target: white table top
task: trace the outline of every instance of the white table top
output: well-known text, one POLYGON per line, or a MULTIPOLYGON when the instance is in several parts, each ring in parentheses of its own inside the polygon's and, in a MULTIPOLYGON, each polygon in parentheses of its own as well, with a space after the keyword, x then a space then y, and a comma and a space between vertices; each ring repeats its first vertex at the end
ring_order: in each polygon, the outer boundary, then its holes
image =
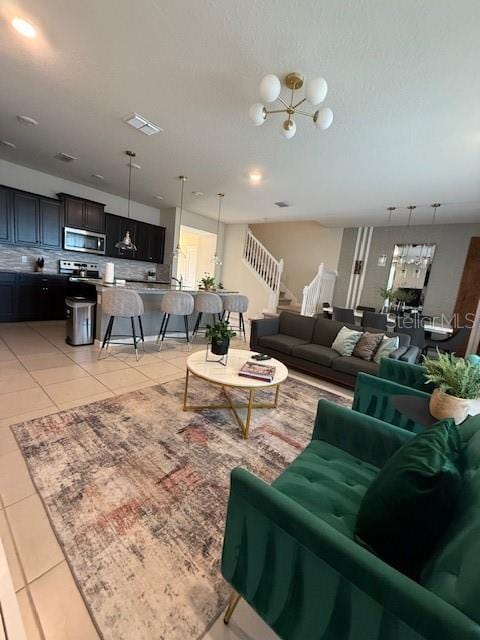
MULTIPOLYGON (((284 381, 288 375, 288 369, 284 364, 273 358, 259 363, 264 365, 274 366, 276 369, 274 378, 272 382, 268 382, 240 376, 239 373, 240 368, 248 361, 254 363, 258 363, 250 358, 257 352, 235 349, 230 349, 228 355, 227 367, 217 362, 206 361, 206 350, 201 350, 191 354, 186 361, 187 369, 195 375, 209 381, 231 387, 248 388, 262 388, 276 385, 284 381)), ((209 352, 209 358, 218 357, 209 352)))
MULTIPOLYGON (((453 334, 453 328, 449 324, 443 323, 423 321, 422 325, 425 330, 433 333, 444 334, 453 334)), ((390 313, 388 316, 387 322, 393 326, 396 320, 396 316, 390 313)), ((363 318, 363 310, 354 310, 354 316, 357 318, 363 318)), ((332 314, 333 308, 331 307, 327 307, 322 310, 332 314)))

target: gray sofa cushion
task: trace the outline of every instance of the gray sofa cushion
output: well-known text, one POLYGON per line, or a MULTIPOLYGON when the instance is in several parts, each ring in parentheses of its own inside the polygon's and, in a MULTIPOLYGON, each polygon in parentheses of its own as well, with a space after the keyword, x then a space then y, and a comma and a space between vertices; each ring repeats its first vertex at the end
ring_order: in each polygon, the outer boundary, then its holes
POLYGON ((344 323, 324 318, 318 317, 315 324, 312 341, 313 343, 327 347, 331 347, 338 333, 343 326, 347 326, 344 323))
POLYGON ((350 356, 342 356, 332 361, 332 368, 338 371, 352 375, 356 375, 360 372, 364 372, 372 375, 376 375, 378 371, 378 364, 372 361, 367 361, 361 358, 350 356))
POLYGON ((303 345, 308 344, 308 342, 299 338, 279 333, 271 336, 263 336, 258 338, 258 343, 261 347, 265 347, 269 349, 276 350, 286 354, 291 354, 293 348, 299 345, 303 345))
POLYGON ((279 325, 279 333, 301 339, 305 342, 311 342, 315 323, 315 318, 287 312, 283 312, 280 314, 279 325))
POLYGON ((341 356, 334 350, 326 346, 315 344, 307 344, 305 345, 293 347, 292 356, 306 360, 329 367, 331 367, 333 360, 341 356))

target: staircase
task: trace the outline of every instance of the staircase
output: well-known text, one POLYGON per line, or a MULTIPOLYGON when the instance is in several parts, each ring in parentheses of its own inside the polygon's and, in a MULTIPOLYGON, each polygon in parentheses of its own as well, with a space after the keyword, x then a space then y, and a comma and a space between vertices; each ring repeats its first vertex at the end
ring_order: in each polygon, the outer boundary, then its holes
POLYGON ((243 261, 263 284, 266 290, 266 312, 271 313, 275 311, 279 302, 281 275, 283 271, 284 264, 283 259, 277 260, 252 233, 249 229, 246 235, 243 256, 243 261))
POLYGON ((280 289, 279 298, 277 308, 277 313, 280 313, 282 311, 288 311, 292 313, 296 313, 300 314, 301 310, 301 305, 299 304, 297 299, 291 291, 281 282, 280 289))

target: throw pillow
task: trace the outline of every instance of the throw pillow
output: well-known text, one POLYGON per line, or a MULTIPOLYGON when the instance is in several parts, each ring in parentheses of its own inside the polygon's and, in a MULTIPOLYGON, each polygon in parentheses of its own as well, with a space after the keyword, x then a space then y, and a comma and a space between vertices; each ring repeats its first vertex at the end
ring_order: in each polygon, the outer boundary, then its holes
POLYGON ((355 538, 389 564, 414 579, 418 579, 423 566, 435 547, 453 516, 462 486, 462 477, 459 469, 461 446, 460 437, 453 420, 446 420, 427 428, 400 448, 389 460, 369 487, 362 500, 356 521, 355 538))
POLYGON ((384 337, 378 348, 378 349, 373 358, 374 362, 379 364, 382 357, 389 357, 389 355, 399 347, 399 340, 398 336, 394 337, 384 337))
POLYGON ((356 344, 353 350, 352 355, 363 359, 369 361, 371 360, 384 337, 384 334, 380 333, 373 333, 365 331, 356 344))
POLYGON ((331 347, 333 349, 338 352, 342 356, 351 356, 354 348, 356 345, 362 334, 362 332, 352 330, 346 327, 342 327, 338 333, 331 347))

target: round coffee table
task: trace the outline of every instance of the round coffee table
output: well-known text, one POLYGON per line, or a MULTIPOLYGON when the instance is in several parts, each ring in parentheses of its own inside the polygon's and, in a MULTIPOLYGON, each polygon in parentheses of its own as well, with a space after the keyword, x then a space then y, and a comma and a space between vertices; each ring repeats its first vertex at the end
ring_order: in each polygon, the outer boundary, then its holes
POLYGON ((275 375, 272 382, 268 382, 240 376, 239 372, 242 366, 248 361, 258 363, 250 357, 256 353, 246 350, 230 349, 228 353, 228 359, 225 365, 219 362, 206 360, 206 351, 197 351, 188 357, 185 383, 183 409, 185 411, 198 411, 206 409, 230 409, 233 413, 240 428, 244 439, 248 438, 251 419, 253 409, 262 408, 277 408, 280 384, 288 377, 287 367, 279 361, 273 358, 259 363, 275 367, 275 375), (188 391, 190 374, 204 381, 221 386, 229 404, 188 405, 188 391), (273 403, 255 403, 255 391, 274 387, 275 393, 273 403), (233 401, 228 393, 227 388, 238 389, 248 391, 248 401, 242 403, 233 401), (247 409, 247 414, 244 422, 236 409, 247 409))

